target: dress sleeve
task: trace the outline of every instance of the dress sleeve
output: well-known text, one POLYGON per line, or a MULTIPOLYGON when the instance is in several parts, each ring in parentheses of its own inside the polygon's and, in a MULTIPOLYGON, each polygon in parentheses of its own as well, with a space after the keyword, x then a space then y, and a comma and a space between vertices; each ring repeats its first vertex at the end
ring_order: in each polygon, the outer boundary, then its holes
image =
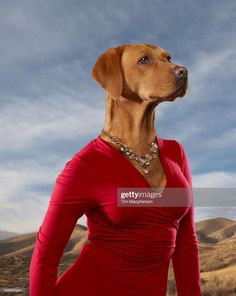
POLYGON ((85 179, 87 175, 85 171, 86 167, 79 158, 74 156, 71 160, 66 163, 63 170, 58 176, 54 185, 46 213, 37 233, 35 245, 31 259, 29 271, 30 285, 30 296, 54 296, 57 278, 57 269, 65 247, 79 218, 87 211, 95 207, 95 202, 88 194, 88 183, 85 179))
MULTIPOLYGON (((201 296, 200 277, 200 263, 199 252, 198 239, 196 233, 194 221, 194 210, 193 199, 190 207, 186 214, 183 216, 179 222, 179 227, 177 233, 175 250, 172 256, 172 264, 175 276, 177 292, 179 296, 201 296)), ((179 144, 181 151, 181 160, 182 171, 189 184, 189 188, 192 188, 192 179, 190 167, 188 159, 184 148, 180 142, 179 144)))

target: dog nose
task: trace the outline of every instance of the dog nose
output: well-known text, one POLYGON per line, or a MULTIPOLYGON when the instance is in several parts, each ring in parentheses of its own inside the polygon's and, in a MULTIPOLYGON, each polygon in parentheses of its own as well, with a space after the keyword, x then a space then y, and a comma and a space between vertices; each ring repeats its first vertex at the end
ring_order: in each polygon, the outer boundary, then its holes
POLYGON ((188 74, 188 71, 186 67, 178 66, 174 69, 174 73, 177 78, 186 78, 188 74))

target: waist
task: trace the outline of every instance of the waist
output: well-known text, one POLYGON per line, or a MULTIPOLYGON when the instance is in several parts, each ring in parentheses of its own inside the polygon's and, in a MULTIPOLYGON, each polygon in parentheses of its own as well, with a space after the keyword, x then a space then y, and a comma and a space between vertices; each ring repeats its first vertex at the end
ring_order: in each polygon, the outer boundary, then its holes
POLYGON ((174 251, 175 246, 175 242, 165 241, 161 241, 157 244, 152 242, 147 242, 146 244, 134 243, 133 244, 126 242, 116 242, 97 240, 95 239, 91 241, 93 248, 107 256, 112 260, 116 260, 121 266, 127 267, 127 266, 141 269, 143 268, 145 269, 150 268, 151 269, 166 263, 169 262, 170 258, 174 251))

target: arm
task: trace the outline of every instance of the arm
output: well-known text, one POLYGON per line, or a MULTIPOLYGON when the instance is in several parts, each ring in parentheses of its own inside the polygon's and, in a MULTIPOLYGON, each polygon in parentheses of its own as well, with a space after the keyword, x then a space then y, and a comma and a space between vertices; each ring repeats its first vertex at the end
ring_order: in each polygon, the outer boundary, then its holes
MULTIPOLYGON (((175 250, 172 256, 172 263, 175 276, 177 291, 179 296, 201 296, 200 279, 200 265, 199 250, 198 241, 195 228, 194 219, 194 207, 192 202, 191 206, 185 215, 181 219, 179 222, 179 227, 177 233, 175 250)), ((183 146, 179 143, 181 151, 181 160, 182 171, 189 184, 190 188, 192 188, 192 180, 190 167, 188 159, 185 151, 183 146)))
POLYGON ((36 241, 30 264, 29 274, 30 280, 30 296, 54 296, 57 278, 57 269, 65 247, 69 239, 77 221, 85 212, 94 206, 93 201, 86 194, 88 188, 83 177, 85 173, 85 168, 82 162, 78 157, 74 156, 69 162, 67 162, 63 170, 59 175, 54 186, 48 208, 45 215, 36 237, 36 241))

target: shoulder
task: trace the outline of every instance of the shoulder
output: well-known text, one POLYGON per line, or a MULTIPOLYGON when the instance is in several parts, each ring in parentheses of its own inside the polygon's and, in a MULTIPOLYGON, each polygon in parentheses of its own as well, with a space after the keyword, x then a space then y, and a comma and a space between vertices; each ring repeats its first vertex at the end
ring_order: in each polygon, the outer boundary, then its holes
POLYGON ((60 177, 61 175, 71 177, 81 175, 85 176, 87 171, 89 170, 89 174, 91 174, 93 169, 100 156, 98 158, 99 151, 96 146, 94 140, 91 140, 90 142, 85 145, 79 150, 74 153, 70 158, 66 160, 64 166, 61 171, 59 175, 60 177))
POLYGON ((98 138, 94 138, 73 155, 73 158, 78 159, 84 163, 91 164, 95 162, 100 158, 106 154, 103 148, 102 150, 99 144, 98 146, 97 139, 98 138))
POLYGON ((186 154, 184 146, 180 140, 175 139, 163 138, 158 138, 160 139, 164 150, 166 155, 170 158, 176 162, 178 162, 178 163, 181 167, 186 156, 186 154))
POLYGON ((174 139, 162 139, 165 155, 170 159, 176 163, 177 163, 184 175, 187 179, 190 185, 191 187, 192 185, 192 181, 190 165, 186 151, 183 144, 178 140, 174 139))
POLYGON ((176 139, 162 138, 159 137, 160 140, 163 146, 163 149, 165 149, 165 151, 171 150, 169 151, 176 152, 178 155, 178 153, 182 153, 183 148, 184 149, 183 145, 180 141, 176 139))

